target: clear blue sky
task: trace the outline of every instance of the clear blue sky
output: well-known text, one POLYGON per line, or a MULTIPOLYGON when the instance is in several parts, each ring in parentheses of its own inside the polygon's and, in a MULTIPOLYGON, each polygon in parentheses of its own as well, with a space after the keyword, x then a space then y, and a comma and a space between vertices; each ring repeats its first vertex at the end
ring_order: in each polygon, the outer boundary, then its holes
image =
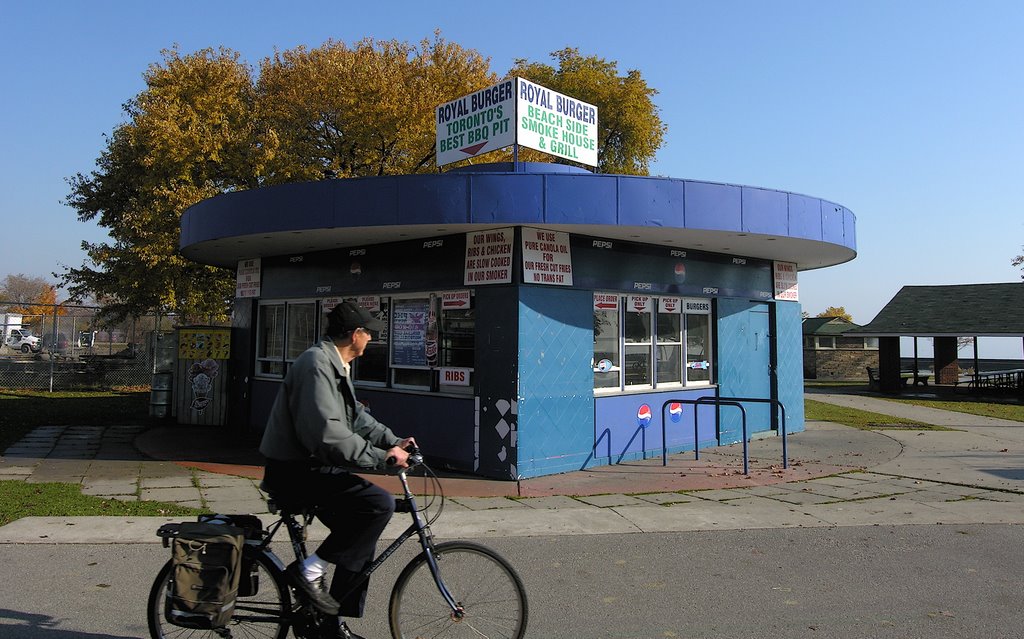
MULTIPOLYGON (((121 105, 143 89, 141 73, 175 42, 186 52, 221 45, 237 50, 254 67, 277 49, 319 45, 329 38, 349 42, 365 37, 418 41, 439 28, 445 37, 490 56, 493 70, 504 74, 516 58, 550 62, 549 52, 569 46, 619 62, 620 71, 636 68, 659 93, 655 100, 668 127, 666 142, 651 170, 653 174, 773 188, 828 199, 850 208, 857 217, 858 257, 848 264, 800 274, 800 296, 804 310, 814 315, 831 305, 844 306, 858 323, 868 323, 903 285, 1021 281, 1021 271, 1009 262, 1024 249, 1024 215, 1018 194, 1024 170, 1024 4, 1018 1, 738 1, 524 2, 242 2, 117 2, 108 0, 19 2, 0 0, 0 149, 0 277, 13 273, 47 277, 63 265, 82 264, 81 240, 103 240, 104 230, 79 221, 64 203, 67 176, 92 170, 108 133, 121 121, 121 105)), ((1006 356, 1021 357, 1020 339, 1006 356)))

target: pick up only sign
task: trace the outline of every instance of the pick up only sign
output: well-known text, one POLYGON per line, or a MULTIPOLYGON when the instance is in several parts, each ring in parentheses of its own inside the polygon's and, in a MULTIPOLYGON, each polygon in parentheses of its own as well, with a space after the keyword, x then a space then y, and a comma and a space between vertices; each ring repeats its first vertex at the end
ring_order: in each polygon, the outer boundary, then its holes
POLYGON ((597 166, 597 107, 556 92, 521 78, 510 78, 490 87, 438 106, 436 110, 436 135, 435 148, 438 166, 442 166, 516 144, 591 166, 597 166))

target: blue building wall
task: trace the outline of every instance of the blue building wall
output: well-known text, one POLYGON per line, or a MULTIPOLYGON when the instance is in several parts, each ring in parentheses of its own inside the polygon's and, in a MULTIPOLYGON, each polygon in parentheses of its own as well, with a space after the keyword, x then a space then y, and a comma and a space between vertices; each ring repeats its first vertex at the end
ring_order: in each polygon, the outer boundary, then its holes
POLYGON ((594 409, 592 363, 593 349, 593 299, 591 291, 546 287, 520 287, 519 292, 519 334, 518 423, 519 429, 518 476, 527 477, 578 470, 584 466, 592 448, 594 409))
POLYGON ((803 389, 803 364, 801 307, 798 303, 788 302, 779 302, 775 303, 777 324, 775 339, 778 351, 776 373, 777 371, 778 398, 785 408, 787 432, 792 433, 804 430, 805 421, 803 389))
MULTIPOLYGON (((718 358, 716 369, 720 397, 771 398, 770 364, 771 340, 769 333, 769 304, 739 299, 720 298, 717 302, 717 330, 716 343, 718 358)), ((724 406, 720 409, 719 438, 722 444, 742 441, 742 412, 734 406, 724 406)), ((748 433, 771 430, 771 406, 755 404, 745 404, 748 433)))
POLYGON ((710 406, 698 407, 688 402, 707 396, 715 396, 715 387, 700 388, 598 397, 595 401, 593 452, 586 466, 607 465, 631 460, 661 457, 665 440, 669 454, 694 449, 694 409, 699 411, 697 436, 701 447, 717 445, 717 437, 714 408, 710 406), (664 406, 666 402, 685 400, 664 406))
POLYGON ((407 400, 396 401, 395 393, 362 387, 357 392, 360 401, 370 409, 375 418, 387 425, 399 436, 414 436, 432 467, 464 471, 473 467, 479 446, 479 430, 474 420, 475 404, 473 398, 462 398, 446 396, 408 396, 407 400))

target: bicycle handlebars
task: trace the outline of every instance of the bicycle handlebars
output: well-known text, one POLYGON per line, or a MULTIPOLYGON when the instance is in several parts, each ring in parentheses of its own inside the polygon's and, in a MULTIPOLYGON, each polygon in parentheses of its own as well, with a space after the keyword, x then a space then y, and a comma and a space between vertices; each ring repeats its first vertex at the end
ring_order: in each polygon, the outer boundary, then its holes
MULTIPOLYGON (((408 467, 401 470, 408 470, 423 463, 424 459, 420 450, 417 446, 410 445, 405 449, 409 454, 407 461, 408 467)), ((396 461, 395 456, 389 456, 385 462, 388 467, 393 467, 396 461)))

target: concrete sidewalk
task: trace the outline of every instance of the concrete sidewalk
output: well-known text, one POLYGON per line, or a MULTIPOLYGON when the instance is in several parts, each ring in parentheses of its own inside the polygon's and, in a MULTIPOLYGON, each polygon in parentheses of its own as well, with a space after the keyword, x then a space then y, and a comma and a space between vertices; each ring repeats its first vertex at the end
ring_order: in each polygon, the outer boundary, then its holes
MULTIPOLYGON (((704 449, 696 462, 692 452, 670 456, 666 466, 657 458, 514 482, 447 477, 441 480, 446 498, 443 516, 433 527, 441 538, 555 534, 586 534, 885 524, 983 523, 1024 523, 1024 424, 913 406, 867 396, 813 392, 812 399, 957 428, 953 431, 886 430, 862 431, 831 423, 809 422, 806 431, 789 436, 790 467, 783 470, 779 438, 760 439, 750 443, 750 474, 743 475, 741 445, 704 449)), ((41 427, 7 450, 0 460, 0 478, 81 483, 86 493, 109 498, 157 500, 227 512, 250 512, 271 519, 258 484, 262 469, 255 448, 214 442, 205 451, 182 445, 207 439, 194 437, 186 427, 151 429, 112 427, 41 427)), ((90 518, 30 517, 0 528, 0 543, 115 543, 158 542, 153 533, 160 522, 181 518, 90 518)), ((372 474, 367 477, 397 493, 395 478, 372 474)), ((394 537, 407 523, 398 516, 384 536, 394 537)), ((315 525, 309 534, 315 540, 325 532, 315 525)))

